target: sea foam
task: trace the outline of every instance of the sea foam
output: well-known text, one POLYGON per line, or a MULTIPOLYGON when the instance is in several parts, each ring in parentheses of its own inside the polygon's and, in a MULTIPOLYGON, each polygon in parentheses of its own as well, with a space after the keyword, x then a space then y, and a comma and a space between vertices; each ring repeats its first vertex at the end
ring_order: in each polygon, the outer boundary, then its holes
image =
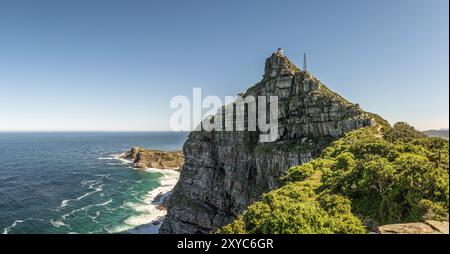
POLYGON ((2 234, 7 234, 18 225, 18 224, 23 223, 27 221, 45 221, 41 219, 28 218, 26 219, 20 220, 16 220, 8 227, 4 228, 2 234))
POLYGON ((147 168, 146 172, 157 172, 163 175, 159 178, 160 186, 147 193, 141 202, 127 202, 125 205, 133 209, 139 213, 138 215, 131 216, 126 219, 123 224, 112 229, 110 232, 113 233, 126 231, 132 234, 157 234, 162 223, 163 218, 165 217, 167 213, 166 209, 160 206, 169 195, 179 179, 179 172, 174 170, 167 169, 147 168))
POLYGON ((61 201, 61 203, 59 207, 59 209, 63 208, 67 206, 69 202, 75 201, 79 201, 82 199, 98 192, 101 192, 103 189, 104 184, 103 183, 101 179, 94 179, 96 180, 92 180, 82 181, 81 184, 84 188, 87 184, 89 190, 93 190, 88 192, 87 192, 76 198, 72 199, 68 199, 61 201))

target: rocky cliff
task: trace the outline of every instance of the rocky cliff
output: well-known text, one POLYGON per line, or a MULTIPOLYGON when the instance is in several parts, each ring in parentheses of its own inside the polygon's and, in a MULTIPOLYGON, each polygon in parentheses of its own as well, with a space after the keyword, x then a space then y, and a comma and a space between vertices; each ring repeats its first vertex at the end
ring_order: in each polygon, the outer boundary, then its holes
POLYGON ((209 132, 203 131, 191 132, 184 146, 185 163, 179 180, 168 203, 168 214, 161 228, 160 233, 208 233, 230 222, 248 206, 259 199, 262 194, 280 186, 279 178, 285 170, 292 166, 302 164, 315 158, 329 143, 348 131, 376 124, 374 115, 363 111, 358 105, 349 102, 329 89, 310 73, 299 69, 281 52, 275 52, 266 61, 263 79, 245 92, 242 96, 278 96, 279 104, 279 136, 276 141, 269 143, 259 143, 259 131, 253 132, 248 131, 234 132, 219 131, 209 132))

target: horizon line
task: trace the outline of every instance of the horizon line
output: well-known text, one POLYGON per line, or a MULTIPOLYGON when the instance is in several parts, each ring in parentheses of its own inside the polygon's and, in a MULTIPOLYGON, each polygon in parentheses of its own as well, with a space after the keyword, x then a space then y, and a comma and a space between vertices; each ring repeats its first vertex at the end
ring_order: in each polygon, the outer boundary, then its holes
MULTIPOLYGON (((163 132, 184 133, 189 133, 193 131, 184 131, 162 130, 0 130, 0 133, 138 133, 159 132, 163 132)), ((436 131, 445 130, 449 130, 450 128, 448 127, 441 127, 443 128, 425 129, 416 129, 422 132, 425 131, 430 131, 434 130, 436 131)))
POLYGON ((96 132, 97 133, 118 133, 123 132, 121 133, 132 132, 136 133, 140 132, 144 133, 145 132, 172 132, 176 133, 189 132, 187 131, 183 131, 163 130, 0 130, 0 133, 62 133, 66 132, 66 133, 70 132, 75 133, 88 133, 88 132, 92 133, 96 132))

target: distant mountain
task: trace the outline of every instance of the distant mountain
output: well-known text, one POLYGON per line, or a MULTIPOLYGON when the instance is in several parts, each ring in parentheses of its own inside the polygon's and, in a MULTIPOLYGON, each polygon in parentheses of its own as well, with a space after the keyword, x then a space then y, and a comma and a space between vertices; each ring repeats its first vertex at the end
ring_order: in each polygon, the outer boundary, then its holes
POLYGON ((443 128, 439 130, 429 130, 422 132, 425 134, 430 137, 438 137, 443 138, 449 140, 449 129, 447 128, 443 128))

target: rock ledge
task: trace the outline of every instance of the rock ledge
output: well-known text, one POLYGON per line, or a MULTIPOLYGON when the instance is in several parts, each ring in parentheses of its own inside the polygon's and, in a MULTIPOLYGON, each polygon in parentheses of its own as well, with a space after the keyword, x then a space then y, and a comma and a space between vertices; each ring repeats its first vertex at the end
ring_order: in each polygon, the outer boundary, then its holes
POLYGON ((443 222, 436 221, 428 220, 424 222, 409 223, 399 224, 391 224, 378 227, 378 232, 381 234, 449 234, 449 221, 443 222))

